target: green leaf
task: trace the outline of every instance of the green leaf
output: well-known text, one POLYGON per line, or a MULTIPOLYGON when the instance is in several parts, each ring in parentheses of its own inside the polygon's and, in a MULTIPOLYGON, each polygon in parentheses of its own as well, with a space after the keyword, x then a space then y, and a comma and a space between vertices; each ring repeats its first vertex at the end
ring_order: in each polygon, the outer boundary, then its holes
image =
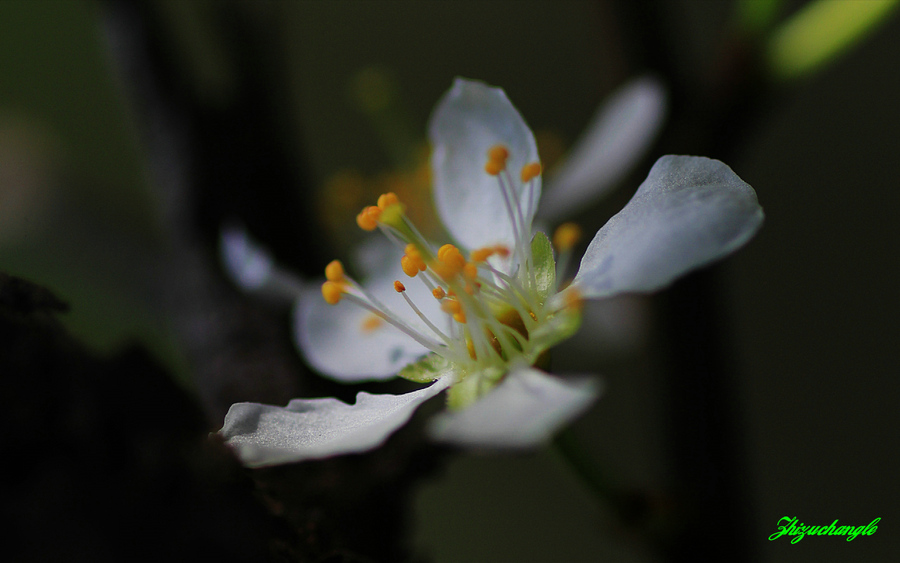
POLYGON ((782 8, 782 0, 738 0, 736 4, 737 17, 739 24, 743 30, 750 34, 755 35, 759 34, 770 28, 782 8))
POLYGON ((775 31, 769 41, 766 57, 769 68, 773 75, 782 79, 795 78, 813 71, 859 41, 888 17, 893 9, 900 5, 900 0, 875 0, 857 1, 835 0, 816 0, 800 10, 775 31))
POLYGON ((531 243, 531 247, 536 286, 538 294, 542 303, 547 299, 549 295, 555 291, 556 287, 556 265, 553 256, 553 250, 550 241, 545 234, 541 232, 537 232, 534 236, 531 243))
POLYGON ((453 364, 443 357, 433 353, 422 358, 416 362, 408 365, 399 372, 398 376, 411 381, 423 383, 429 383, 440 378, 454 374, 454 368, 453 364))

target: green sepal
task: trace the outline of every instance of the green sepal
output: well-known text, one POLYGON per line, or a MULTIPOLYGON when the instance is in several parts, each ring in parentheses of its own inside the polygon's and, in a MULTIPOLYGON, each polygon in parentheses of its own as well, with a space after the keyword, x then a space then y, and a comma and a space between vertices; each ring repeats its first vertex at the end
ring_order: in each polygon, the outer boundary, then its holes
POLYGON ((507 370, 496 367, 489 367, 480 371, 466 375, 463 379, 450 387, 447 393, 447 405, 449 410, 459 410, 468 406, 494 388, 502 379, 507 370))
POLYGON ((417 361, 406 366, 398 374, 398 376, 411 381, 422 383, 429 383, 443 377, 453 375, 455 371, 453 364, 443 357, 433 353, 423 357, 417 361))
POLYGON ((540 302, 544 303, 550 294, 554 292, 556 288, 556 266, 553 254, 553 249, 550 241, 544 233, 538 231, 534 236, 531 243, 531 249, 535 279, 536 283, 536 288, 540 302))
POLYGON ((563 309, 537 326, 529 335, 529 339, 532 343, 535 357, 530 359, 534 362, 540 354, 575 334, 579 329, 581 322, 581 307, 573 306, 563 309))

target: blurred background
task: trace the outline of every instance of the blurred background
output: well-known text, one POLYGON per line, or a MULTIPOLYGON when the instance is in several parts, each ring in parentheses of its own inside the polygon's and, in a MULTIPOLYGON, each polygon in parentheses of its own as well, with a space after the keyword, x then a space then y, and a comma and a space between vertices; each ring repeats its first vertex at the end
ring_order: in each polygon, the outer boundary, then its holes
POLYGON ((857 10, 804 24, 814 2, 762 0, 392 2, 20 1, 0 2, 0 271, 3 277, 0 369, 14 478, 2 504, 16 523, 17 540, 5 547, 15 561, 187 557, 316 561, 666 561, 702 559, 744 561, 890 561, 900 549, 900 489, 896 486, 900 268, 897 259, 900 159, 900 22, 890 2, 847 0, 857 10), (406 390, 402 383, 342 387, 313 374, 293 347, 289 304, 237 289, 220 265, 219 242, 223 227, 242 227, 298 277, 316 279, 331 258, 348 258, 363 237, 352 218, 388 188, 399 192, 419 224, 432 229, 425 127, 432 107, 457 75, 501 86, 535 132, 544 164, 551 166, 574 144, 601 102, 627 80, 651 73, 668 88, 668 119, 649 152, 615 190, 574 217, 591 234, 623 206, 661 154, 699 154, 721 159, 756 190, 767 217, 760 234, 737 253, 653 296, 610 303, 604 342, 574 338, 556 368, 602 373, 606 394, 573 428, 588 464, 602 468, 614 498, 599 501, 554 450, 512 457, 436 450, 405 430, 381 452, 256 472, 243 469, 207 432, 215 432, 232 402, 285 403, 292 398, 406 390), (872 536, 767 540, 784 515, 811 524, 861 525, 882 518, 872 536), (869 12, 880 12, 820 61, 804 63, 869 12), (791 23, 801 28, 800 48, 783 47, 791 23))

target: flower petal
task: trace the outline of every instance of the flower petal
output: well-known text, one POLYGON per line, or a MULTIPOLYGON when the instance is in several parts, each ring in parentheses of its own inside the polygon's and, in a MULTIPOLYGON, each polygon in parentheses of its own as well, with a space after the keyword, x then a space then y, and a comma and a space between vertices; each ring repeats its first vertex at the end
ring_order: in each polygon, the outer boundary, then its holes
POLYGON ((289 303, 295 299, 302 291, 302 282, 293 275, 278 268, 268 251, 252 238, 244 228, 236 225, 230 225, 223 228, 220 233, 219 250, 222 266, 234 284, 247 292, 289 303))
POLYGON ((687 271, 723 257, 746 243, 761 226, 763 213, 753 189, 739 178, 728 166, 718 161, 702 157, 668 155, 658 160, 629 203, 600 230, 588 247, 572 286, 577 287, 584 297, 595 298, 626 292, 649 292, 663 287, 687 271))
POLYGON ((619 88, 599 109, 561 167, 549 179, 540 207, 540 218, 554 222, 566 217, 580 207, 591 203, 605 194, 621 180, 642 157, 653 142, 662 126, 666 114, 667 104, 665 88, 657 79, 648 75, 636 79, 619 88))
POLYGON ((598 379, 590 377, 564 380, 529 367, 511 371, 497 387, 475 403, 463 410, 443 413, 432 419, 429 430, 434 440, 470 447, 499 448, 528 448, 538 446, 550 439, 556 431, 583 413, 599 396, 601 389, 598 379))
POLYGON ((533 190, 524 189, 519 178, 523 165, 539 161, 535 140, 529 128, 501 89, 478 82, 457 78, 452 87, 439 102, 431 118, 429 132, 433 147, 432 162, 436 207, 447 229, 459 243, 470 249, 501 243, 512 249, 515 242, 512 226, 497 178, 486 173, 484 169, 489 149, 498 144, 505 145, 509 151, 507 167, 513 180, 513 187, 530 235, 531 222, 541 191, 541 177, 533 179, 533 190))
POLYGON ((364 392, 358 393, 355 405, 349 405, 333 398, 311 399, 293 399, 285 408, 255 403, 236 403, 229 409, 220 433, 247 466, 256 467, 296 462, 370 450, 380 445, 395 431, 408 421, 418 406, 448 387, 453 379, 449 377, 438 381, 426 388, 401 395, 374 395, 364 392))
POLYGON ((256 290, 263 286, 269 279, 274 266, 271 256, 242 228, 234 225, 223 227, 220 233, 220 255, 224 269, 231 279, 241 288, 247 290, 256 290))
MULTIPOLYGON (((295 306, 295 334, 300 349, 307 360, 317 371, 338 381, 347 382, 390 379, 404 367, 427 353, 428 349, 397 329, 356 304, 343 300, 335 305, 325 304, 318 285, 307 288, 295 306)), ((422 334, 429 336, 433 335, 394 289, 393 280, 406 279, 407 294, 425 316, 440 327, 448 318, 425 285, 418 280, 411 280, 403 274, 399 264, 399 255, 393 255, 387 262, 389 269, 371 281, 364 284, 367 291, 389 308, 393 315, 402 320, 422 334)))

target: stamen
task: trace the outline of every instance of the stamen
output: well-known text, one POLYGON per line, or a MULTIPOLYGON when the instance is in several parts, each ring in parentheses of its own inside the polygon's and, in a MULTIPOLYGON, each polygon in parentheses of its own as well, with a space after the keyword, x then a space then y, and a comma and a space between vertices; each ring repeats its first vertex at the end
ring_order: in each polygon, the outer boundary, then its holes
POLYGON ((486 163, 484 168, 485 172, 492 176, 496 176, 504 169, 502 164, 496 161, 490 160, 486 163))
POLYGON ((445 355, 447 351, 446 347, 421 335, 413 329, 400 320, 377 308, 371 303, 355 295, 348 293, 344 293, 347 300, 353 302, 374 314, 409 336, 423 346, 440 355, 445 355))
POLYGON ((441 287, 435 287, 432 291, 432 295, 433 295, 435 299, 439 300, 443 299, 446 295, 446 294, 445 290, 441 287))
POLYGON ((401 267, 404 273, 408 276, 412 278, 418 274, 420 270, 413 261, 408 255, 403 255, 401 258, 401 267))
POLYGON ((405 292, 407 290, 406 289, 403 283, 398 280, 395 280, 393 286, 396 292, 401 293, 405 292))
POLYGON ((565 252, 570 251, 581 238, 582 234, 581 228, 575 223, 568 222, 560 225, 555 231, 553 237, 553 245, 561 252, 565 252))
POLYGON ((560 282, 564 280, 571 261, 573 248, 581 238, 581 228, 577 225, 573 223, 564 223, 555 230, 553 237, 553 244, 559 252, 558 259, 556 265, 557 274, 556 278, 557 287, 559 287, 560 282))
POLYGON ((383 210, 375 206, 368 206, 359 213, 356 218, 358 226, 364 230, 369 231, 375 230, 378 226, 378 222, 383 210))
POLYGON ((542 168, 539 162, 533 162, 524 166, 521 171, 521 179, 523 183, 528 183, 534 178, 541 174, 542 168))
POLYGON ((502 144, 498 144, 489 149, 488 154, 488 159, 503 162, 505 163, 509 156, 509 152, 507 148, 502 144))
POLYGON ((470 254, 470 260, 473 262, 484 262, 491 256, 497 252, 495 248, 483 248, 474 250, 470 254))
POLYGON ((377 207, 383 211, 389 206, 395 204, 399 204, 399 199, 394 192, 388 192, 379 196, 377 203, 377 207))
POLYGON ((322 288, 322 294, 325 301, 330 305, 334 305, 340 302, 345 293, 343 284, 330 280, 323 283, 322 288))
POLYGON ((368 333, 373 332, 384 324, 384 322, 381 318, 371 313, 363 319, 360 327, 363 332, 368 333))
POLYGON ((452 340, 426 317, 414 303, 407 293, 403 292, 402 295, 407 303, 420 319, 437 335, 449 346, 452 346, 452 340))
POLYGON ((340 282, 344 280, 344 270, 342 264, 339 260, 334 260, 328 264, 325 269, 325 275, 327 280, 334 282, 340 282))
POLYGON ((489 175, 496 176, 506 168, 506 161, 509 156, 509 151, 504 145, 494 145, 488 152, 488 160, 485 165, 485 170, 489 175))

